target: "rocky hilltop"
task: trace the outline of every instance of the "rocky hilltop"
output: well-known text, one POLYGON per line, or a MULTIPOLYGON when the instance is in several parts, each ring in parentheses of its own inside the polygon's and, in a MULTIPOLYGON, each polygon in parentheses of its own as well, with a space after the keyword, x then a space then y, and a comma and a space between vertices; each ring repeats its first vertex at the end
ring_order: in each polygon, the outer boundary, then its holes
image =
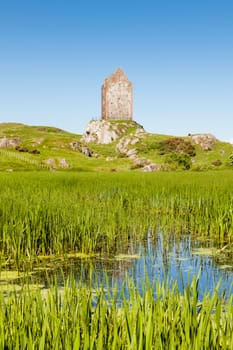
POLYGON ((141 168, 141 171, 156 171, 161 169, 160 165, 155 164, 147 158, 139 156, 136 145, 139 144, 146 135, 147 134, 142 126, 133 121, 119 121, 115 122, 111 121, 100 120, 89 122, 84 133, 82 137, 82 141, 87 143, 106 144, 115 143, 115 149, 118 154, 122 157, 128 158, 128 160, 132 162, 132 166, 136 168, 141 168))
POLYGON ((144 128, 140 125, 133 121, 122 121, 114 122, 116 121, 95 120, 91 120, 88 124, 82 137, 82 140, 87 143, 107 144, 111 143, 115 141, 124 134, 131 129, 133 129, 134 135, 146 132, 145 131, 144 128))

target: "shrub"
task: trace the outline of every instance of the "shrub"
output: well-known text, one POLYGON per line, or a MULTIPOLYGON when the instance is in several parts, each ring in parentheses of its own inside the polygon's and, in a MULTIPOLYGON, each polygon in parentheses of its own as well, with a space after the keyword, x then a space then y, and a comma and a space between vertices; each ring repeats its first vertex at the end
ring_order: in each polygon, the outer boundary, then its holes
POLYGON ((213 160, 212 165, 217 166, 223 165, 222 164, 221 160, 218 159, 214 161, 213 160))
POLYGON ((232 167, 233 165, 233 152, 229 157, 229 162, 232 167))
POLYGON ((36 149, 29 150, 28 148, 21 146, 16 146, 15 149, 16 150, 20 152, 23 152, 33 154, 40 154, 40 151, 36 149))
POLYGON ((160 155, 162 155, 174 152, 177 153, 181 153, 186 154, 192 157, 196 155, 195 148, 193 144, 188 140, 186 140, 182 138, 176 137, 172 137, 174 138, 169 138, 158 143, 158 147, 160 155))
POLYGON ((132 170, 139 169, 144 167, 144 164, 136 163, 135 165, 135 163, 131 165, 130 168, 132 170))
POLYGON ((16 150, 20 152, 28 152, 29 150, 25 147, 20 146, 16 146, 15 149, 16 150))
POLYGON ((191 167, 191 157, 187 154, 177 153, 173 152, 175 153, 170 153, 172 154, 168 156, 166 160, 167 163, 172 163, 176 164, 178 168, 180 168, 184 170, 189 170, 191 167))

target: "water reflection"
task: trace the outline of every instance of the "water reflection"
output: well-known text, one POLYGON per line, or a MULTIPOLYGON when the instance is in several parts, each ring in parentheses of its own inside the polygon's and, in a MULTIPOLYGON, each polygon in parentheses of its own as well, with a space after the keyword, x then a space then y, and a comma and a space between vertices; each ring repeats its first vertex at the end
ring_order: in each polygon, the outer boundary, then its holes
POLYGON ((161 281, 164 279, 171 279, 171 281, 176 281, 180 290, 195 276, 196 276, 200 273, 199 285, 200 293, 200 298, 205 291, 213 292, 219 280, 222 279, 220 292, 226 291, 227 294, 231 292, 230 288, 233 281, 233 267, 229 265, 227 269, 222 269, 223 264, 221 266, 215 256, 211 254, 211 250, 216 253, 214 242, 202 242, 194 240, 189 236, 183 236, 179 237, 175 236, 170 237, 160 234, 156 238, 156 244, 152 243, 149 236, 148 239, 146 248, 140 245, 141 255, 141 259, 137 260, 131 268, 128 274, 133 277, 137 285, 140 285, 141 281, 145 279, 147 273, 151 281, 154 278, 161 281), (207 247, 211 247, 211 249, 206 250, 207 247))
MULTIPOLYGON (((47 277, 47 281, 51 281, 55 275, 59 283, 62 287, 66 278, 71 272, 74 275, 77 282, 87 284, 92 280, 95 285, 101 284, 106 282, 106 275, 110 287, 117 286, 121 288, 126 276, 131 277, 140 290, 147 276, 152 283, 155 278, 160 281, 167 280, 176 281, 180 290, 196 275, 200 272, 199 287, 199 295, 201 299, 204 292, 213 292, 220 278, 221 282, 220 294, 225 291, 226 295, 231 294, 231 286, 233 282, 233 263, 231 254, 220 254, 217 249, 221 248, 218 243, 211 241, 202 241, 193 239, 191 236, 166 235, 160 234, 152 235, 148 234, 148 238, 144 241, 140 242, 132 242, 126 246, 121 250, 122 255, 115 255, 111 256, 103 255, 97 258, 87 259, 70 259, 63 265, 52 271, 46 273, 47 277)), ((39 278, 43 281, 45 275, 41 274, 39 278)))

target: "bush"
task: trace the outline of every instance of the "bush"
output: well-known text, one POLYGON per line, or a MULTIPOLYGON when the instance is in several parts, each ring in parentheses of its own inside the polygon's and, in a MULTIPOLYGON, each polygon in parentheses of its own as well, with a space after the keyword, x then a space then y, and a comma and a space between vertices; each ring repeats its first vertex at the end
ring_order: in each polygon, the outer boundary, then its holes
POLYGON ((229 157, 229 162, 232 167, 233 165, 233 152, 229 157))
POLYGON ((15 149, 16 150, 20 152, 23 152, 33 154, 40 154, 40 151, 36 149, 29 150, 28 148, 20 146, 16 146, 15 149))
POLYGON ((174 163, 176 164, 178 168, 180 168, 184 170, 189 170, 191 167, 191 158, 188 154, 176 153, 175 152, 171 154, 171 155, 167 157, 166 162, 169 163, 174 163))
POLYGON ((214 161, 213 160, 212 165, 217 166, 223 165, 222 164, 221 160, 218 159, 214 161))
POLYGON ((165 140, 158 143, 158 147, 160 155, 163 155, 174 152, 177 153, 181 153, 186 154, 192 157, 196 155, 195 148, 193 144, 188 140, 186 140, 182 138, 176 137, 172 137, 174 138, 169 138, 165 140))
POLYGON ((20 146, 16 146, 15 149, 16 150, 20 152, 28 152, 29 150, 25 147, 20 146))

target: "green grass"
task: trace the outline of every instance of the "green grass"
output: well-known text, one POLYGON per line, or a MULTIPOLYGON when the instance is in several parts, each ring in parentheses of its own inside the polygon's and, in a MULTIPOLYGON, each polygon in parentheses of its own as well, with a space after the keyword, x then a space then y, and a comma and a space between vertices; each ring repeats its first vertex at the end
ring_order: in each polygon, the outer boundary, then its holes
POLYGON ((204 151, 201 151, 199 147, 196 147, 197 153, 197 154, 194 160, 195 162, 193 165, 193 169, 196 170, 222 169, 227 167, 228 165, 229 167, 229 158, 233 151, 233 148, 231 144, 224 142, 217 142, 217 143, 213 148, 212 150, 203 152, 204 151), (220 160, 222 164, 219 166, 215 166, 214 167, 213 162, 217 160, 220 160))
MULTIPOLYGON (((83 168, 83 170, 92 169, 106 163, 98 159, 93 158, 91 160, 78 151, 71 150, 70 142, 80 142, 81 135, 72 134, 56 128, 39 126, 28 126, 21 124, 16 124, 10 123, 8 124, 0 124, 0 137, 5 136, 9 138, 20 138, 22 147, 28 148, 29 150, 36 149, 40 151, 40 154, 33 155, 26 152, 21 153, 17 151, 10 149, 9 150, 17 155, 22 155, 26 158, 37 160, 42 162, 52 158, 56 160, 63 158, 66 158, 72 169, 78 169, 83 168)), ((8 158, 8 167, 12 162, 12 168, 15 169, 13 156, 8 158)), ((4 166, 5 158, 2 159, 0 170, 6 169, 4 166)), ((27 168, 27 163, 22 161, 20 165, 27 168)))
POLYGON ((95 287, 79 285, 72 276, 66 282, 64 288, 58 288, 56 284, 48 290, 31 289, 26 283, 19 292, 10 292, 4 295, 0 293, 1 304, 0 315, 0 345, 1 349, 104 349, 125 349, 140 350, 144 349, 153 350, 188 349, 192 350, 207 349, 233 349, 232 331, 233 325, 233 300, 231 296, 227 301, 219 296, 217 290, 211 295, 205 294, 201 302, 198 298, 198 279, 194 279, 181 293, 175 283, 171 291, 165 283, 154 282, 152 286, 146 281, 141 294, 131 280, 126 280, 129 290, 129 297, 126 298, 123 289, 119 292, 116 286, 111 294, 110 287, 99 286, 95 287), (120 306, 118 296, 121 300, 120 306))
POLYGON ((169 233, 190 233, 197 237, 215 238, 225 244, 232 241, 233 227, 233 203, 232 194, 233 180, 232 171, 200 173, 155 173, 151 174, 135 173, 88 173, 35 171, 35 172, 0 173, 0 244, 2 261, 11 260, 19 267, 28 261, 33 261, 38 255, 65 254, 69 252, 125 253, 121 249, 124 244, 127 248, 128 241, 145 238, 149 230, 153 233, 159 229, 169 233))
MULTIPOLYGON (((197 171, 216 170, 230 168, 232 168, 229 163, 229 158, 233 151, 233 146, 229 143, 217 141, 216 145, 211 150, 207 151, 202 151, 199 145, 195 145, 196 155, 191 157, 192 161, 192 165, 191 170, 197 171), (221 161, 221 165, 217 166, 212 163, 219 159, 221 161)), ((161 155, 158 148, 159 142, 164 141, 172 137, 167 135, 152 134, 148 134, 146 138, 142 140, 138 145, 137 143, 137 149, 140 156, 148 158, 154 162, 160 164, 166 163, 166 155, 161 155)), ((178 168, 175 166, 168 170, 175 170, 178 168)), ((182 138, 186 140, 190 140, 187 136, 182 138)))
POLYGON ((40 261, 50 257, 64 259, 68 256, 94 253, 100 255, 104 258, 109 254, 122 257, 128 252, 129 243, 145 239, 149 231, 152 237, 159 230, 169 235, 175 233, 176 235, 188 233, 196 237, 217 240, 219 249, 232 246, 233 224, 232 171, 153 173, 149 174, 133 172, 112 173, 108 172, 52 172, 44 171, 0 172, 0 268, 2 272, 11 271, 10 278, 18 271, 22 284, 12 289, 12 284, 1 283, 0 300, 0 349, 7 349, 197 349, 232 349, 233 313, 233 297, 226 299, 218 295, 218 289, 212 294, 205 294, 201 301, 198 295, 198 276, 180 293, 176 284, 170 290, 166 281, 160 283, 156 281, 152 285, 146 280, 141 293, 131 280, 125 280, 129 290, 129 298, 115 287, 112 291, 109 285, 98 285, 77 283, 72 275, 65 282, 65 287, 61 288, 50 280, 50 288, 46 290, 39 286, 30 285, 32 271, 36 268, 48 266, 40 261), (119 293, 122 302, 119 306, 119 293), (26 279, 21 277, 24 271, 26 279))
MULTIPOLYGON (((69 169, 87 171, 132 171, 133 165, 133 161, 120 155, 116 148, 118 142, 121 138, 134 133, 138 127, 137 123, 130 121, 111 121, 112 125, 117 127, 122 133, 117 141, 106 145, 100 145, 92 143, 87 146, 98 156, 96 157, 88 158, 79 151, 74 151, 70 144, 73 142, 81 142, 81 135, 70 133, 57 128, 44 126, 29 126, 21 124, 11 123, 4 123, 0 124, 0 138, 5 136, 9 138, 19 138, 21 142, 20 146, 31 151, 37 149, 41 154, 31 154, 24 151, 23 156, 27 159, 32 159, 39 162, 46 163, 50 159, 54 159, 55 163, 54 168, 61 169, 59 162, 64 157, 69 164, 69 169), (111 161, 105 161, 109 157, 114 159, 111 161)), ((196 152, 196 156, 192 157, 191 169, 197 171, 226 169, 232 167, 229 162, 229 157, 233 152, 233 148, 231 144, 218 141, 211 151, 202 151, 199 146, 195 146, 196 152), (221 161, 220 165, 213 165, 217 161, 221 161)), ((136 145, 129 145, 129 148, 136 148, 139 157, 146 158, 155 163, 162 165, 165 170, 181 170, 175 161, 171 161, 171 157, 159 154, 158 143, 172 137, 167 135, 145 133, 136 145)), ((3 156, 4 149, 0 149, 0 171, 6 171, 7 169, 18 170, 39 168, 31 165, 29 161, 25 161, 21 159, 16 160, 16 156, 3 156)), ((11 150, 12 153, 19 154, 17 150, 11 150)))

